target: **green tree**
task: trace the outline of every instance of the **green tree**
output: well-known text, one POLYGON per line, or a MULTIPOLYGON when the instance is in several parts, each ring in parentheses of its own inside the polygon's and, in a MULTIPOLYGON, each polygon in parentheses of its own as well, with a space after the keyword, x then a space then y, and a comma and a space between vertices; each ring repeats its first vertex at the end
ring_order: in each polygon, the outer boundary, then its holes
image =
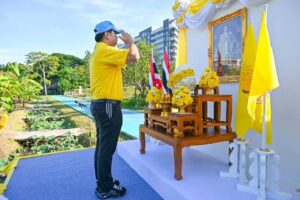
POLYGON ((89 50, 86 50, 85 53, 85 55, 83 59, 84 60, 84 64, 85 66, 89 66, 89 62, 92 54, 91 53, 89 50))
POLYGON ((43 84, 44 92, 44 93, 47 97, 47 85, 50 85, 51 81, 50 78, 56 74, 59 64, 59 59, 55 56, 49 55, 45 53, 41 52, 30 52, 30 53, 26 55, 27 64, 29 65, 29 69, 33 74, 33 76, 36 76, 39 81, 43 84))
POLYGON ((84 59, 79 58, 75 56, 71 55, 64 54, 60 53, 54 53, 50 55, 53 56, 54 56, 58 58, 59 69, 66 67, 73 67, 73 68, 80 65, 84 65, 85 63, 84 59))
POLYGON ((59 91, 63 93, 64 91, 73 89, 72 82, 72 78, 74 73, 74 69, 70 67, 65 67, 60 70, 58 76, 58 87, 59 91))
POLYGON ((90 66, 89 66, 91 55, 92 55, 90 51, 86 50, 88 51, 85 51, 85 55, 83 59, 84 61, 84 66, 86 67, 85 69, 85 73, 88 80, 88 86, 90 83, 89 84, 90 76, 90 66))
POLYGON ((125 86, 134 86, 136 90, 137 90, 140 97, 145 98, 148 90, 149 80, 149 60, 151 53, 151 52, 154 47, 153 45, 147 45, 145 41, 141 40, 137 45, 140 55, 140 59, 138 62, 128 65, 123 75, 123 81, 125 86))
POLYGON ((74 83, 73 83, 76 89, 77 88, 80 86, 83 86, 85 89, 89 84, 89 76, 87 76, 87 72, 89 71, 87 67, 85 65, 82 65, 78 66, 74 69, 76 73, 75 72, 73 76, 74 78, 74 83))
POLYGON ((89 83, 89 80, 87 76, 86 75, 86 66, 82 65, 74 68, 68 67, 63 68, 59 71, 58 78, 58 87, 60 92, 62 93, 67 90, 70 90, 75 89, 80 87, 78 86, 87 87, 89 83))
POLYGON ((4 107, 8 110, 12 110, 14 105, 14 100, 17 99, 22 101, 24 106, 24 101, 27 100, 31 99, 36 98, 42 88, 40 84, 33 80, 28 77, 22 67, 24 68, 24 65, 19 64, 15 63, 8 63, 5 67, 0 74, 0 106, 2 105, 4 107))
POLYGON ((58 70, 55 75, 53 75, 51 79, 52 85, 52 87, 56 87, 59 92, 62 93, 67 90, 75 89, 79 87, 79 86, 88 87, 89 79, 89 72, 88 61, 90 56, 90 52, 86 50, 85 55, 86 56, 82 59, 72 55, 68 55, 60 53, 54 53, 50 55, 55 56, 59 58, 59 65, 58 70))

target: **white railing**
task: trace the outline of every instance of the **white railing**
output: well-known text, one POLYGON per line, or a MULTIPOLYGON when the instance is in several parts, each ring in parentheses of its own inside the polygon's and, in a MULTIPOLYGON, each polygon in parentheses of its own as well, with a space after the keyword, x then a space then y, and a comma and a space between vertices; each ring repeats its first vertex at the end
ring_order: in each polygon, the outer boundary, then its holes
POLYGON ((81 88, 67 91, 64 92, 64 96, 71 97, 75 97, 86 96, 90 96, 90 88, 85 88, 79 87, 81 88))

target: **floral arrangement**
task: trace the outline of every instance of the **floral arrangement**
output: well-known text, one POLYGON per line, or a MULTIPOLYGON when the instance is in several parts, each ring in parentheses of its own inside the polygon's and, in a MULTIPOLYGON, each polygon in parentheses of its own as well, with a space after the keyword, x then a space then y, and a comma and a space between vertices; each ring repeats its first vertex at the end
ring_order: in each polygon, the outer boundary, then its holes
POLYGON ((177 0, 173 6, 172 8, 173 12, 174 19, 176 19, 177 26, 180 27, 178 28, 184 27, 184 18, 187 11, 188 6, 190 2, 187 0, 177 0))
POLYGON ((208 67, 206 67, 203 74, 201 76, 199 82, 199 86, 203 87, 212 88, 217 87, 219 84, 219 78, 217 74, 217 73, 212 71, 212 68, 208 67))
POLYGON ((169 79, 168 84, 167 84, 169 88, 177 88, 177 87, 182 85, 187 87, 190 89, 194 89, 196 83, 195 74, 194 70, 191 68, 186 67, 188 66, 183 66, 176 68, 173 74, 170 75, 169 79))
POLYGON ((4 114, 1 118, 0 116, 0 131, 3 127, 4 129, 4 125, 5 126, 7 121, 8 115, 4 114))
POLYGON ((193 100, 190 94, 190 90, 186 87, 184 86, 180 86, 174 91, 172 99, 172 104, 178 107, 186 106, 192 104, 193 100))
POLYGON ((164 94, 162 98, 162 103, 170 103, 171 101, 171 95, 169 94, 164 94))
POLYGON ((146 97, 146 101, 150 103, 156 104, 161 101, 163 95, 163 91, 162 90, 157 88, 153 86, 148 92, 148 93, 146 97))

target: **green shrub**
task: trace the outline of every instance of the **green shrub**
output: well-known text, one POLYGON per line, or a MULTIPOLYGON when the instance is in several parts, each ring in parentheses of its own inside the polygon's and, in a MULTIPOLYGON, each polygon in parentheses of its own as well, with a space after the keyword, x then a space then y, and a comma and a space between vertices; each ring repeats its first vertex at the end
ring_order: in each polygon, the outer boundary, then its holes
POLYGON ((44 130, 51 129, 49 130, 62 129, 71 128, 73 124, 66 122, 64 118, 62 118, 62 113, 60 112, 56 109, 49 107, 44 106, 42 107, 36 107, 28 111, 28 115, 25 119, 26 124, 27 123, 29 130, 44 130))
POLYGON ((0 158, 0 171, 2 171, 4 166, 6 166, 8 163, 8 159, 6 158, 0 158))
POLYGON ((132 98, 123 100, 122 103, 122 107, 126 109, 128 109, 143 110, 148 105, 146 101, 145 102, 145 98, 138 97, 134 98, 134 97, 132 98))
POLYGON ((33 137, 22 144, 24 148, 23 147, 23 152, 20 153, 22 154, 41 154, 54 152, 59 151, 64 151, 82 148, 82 146, 79 142, 78 137, 77 137, 73 135, 69 132, 67 132, 61 137, 56 137, 56 138, 52 136, 46 137, 41 137, 33 136, 33 137))

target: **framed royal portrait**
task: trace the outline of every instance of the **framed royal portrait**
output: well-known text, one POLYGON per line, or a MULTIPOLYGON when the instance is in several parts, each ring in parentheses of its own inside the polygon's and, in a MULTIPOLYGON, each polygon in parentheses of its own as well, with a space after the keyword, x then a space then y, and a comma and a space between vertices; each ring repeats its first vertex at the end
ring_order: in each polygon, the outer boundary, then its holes
POLYGON ((209 66, 213 68, 217 73, 220 78, 220 82, 238 82, 239 78, 242 61, 242 55, 246 33, 247 13, 247 8, 243 8, 234 12, 212 21, 208 25, 208 29, 209 39, 208 43, 209 45, 208 50, 209 66))

